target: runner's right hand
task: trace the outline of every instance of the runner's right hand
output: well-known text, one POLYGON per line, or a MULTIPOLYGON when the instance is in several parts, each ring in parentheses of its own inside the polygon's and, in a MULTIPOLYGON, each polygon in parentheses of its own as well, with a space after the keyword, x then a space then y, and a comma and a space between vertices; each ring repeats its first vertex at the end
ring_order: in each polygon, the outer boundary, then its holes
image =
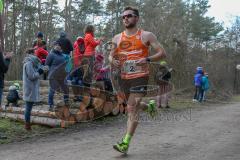
POLYGON ((118 60, 112 59, 112 64, 116 67, 120 67, 120 61, 118 60))

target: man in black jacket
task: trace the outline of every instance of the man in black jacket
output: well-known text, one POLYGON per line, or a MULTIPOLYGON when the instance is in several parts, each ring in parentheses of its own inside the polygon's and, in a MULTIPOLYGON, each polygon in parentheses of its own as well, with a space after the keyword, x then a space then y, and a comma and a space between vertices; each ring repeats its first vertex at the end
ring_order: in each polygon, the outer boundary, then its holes
MULTIPOLYGON (((4 56, 1 50, 0 51, 0 108, 1 106, 2 96, 3 92, 4 82, 4 74, 7 72, 9 64, 10 64, 10 60, 12 56, 12 53, 6 53, 4 56)), ((0 139, 4 139, 8 138, 6 136, 1 134, 1 131, 0 134, 0 139)))
POLYGON ((59 42, 63 52, 63 54, 70 55, 70 54, 73 50, 73 46, 71 41, 67 38, 67 36, 65 32, 61 32, 60 35, 60 37, 57 41, 59 42))
POLYGON ((68 39, 66 34, 65 32, 61 32, 60 34, 60 38, 57 40, 59 43, 62 50, 62 52, 65 58, 66 64, 65 70, 68 74, 71 71, 73 66, 72 67, 71 57, 71 53, 73 50, 72 42, 68 39))
POLYGON ((0 50, 0 108, 1 106, 2 96, 3 92, 4 82, 4 75, 8 70, 8 65, 9 67, 11 56, 12 58, 12 53, 6 53, 4 56, 3 54, 0 50))

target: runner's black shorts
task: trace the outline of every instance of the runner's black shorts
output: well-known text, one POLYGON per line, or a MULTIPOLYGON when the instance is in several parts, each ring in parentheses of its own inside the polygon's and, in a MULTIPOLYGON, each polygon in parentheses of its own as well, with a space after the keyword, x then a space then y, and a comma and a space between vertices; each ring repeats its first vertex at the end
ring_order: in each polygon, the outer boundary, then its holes
POLYGON ((148 76, 144 77, 143 77, 131 79, 121 79, 119 80, 119 84, 121 89, 124 93, 129 95, 131 93, 141 93, 146 94, 147 87, 149 78, 148 76))

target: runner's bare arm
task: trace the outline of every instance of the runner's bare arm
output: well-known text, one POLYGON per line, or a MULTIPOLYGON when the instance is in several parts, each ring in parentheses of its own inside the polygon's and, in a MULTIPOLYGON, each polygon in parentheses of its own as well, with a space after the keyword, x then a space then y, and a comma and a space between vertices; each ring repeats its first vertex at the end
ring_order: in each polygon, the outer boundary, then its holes
POLYGON ((156 52, 154 55, 147 57, 141 59, 137 61, 137 63, 142 64, 147 63, 148 60, 152 61, 150 62, 158 61, 166 57, 166 55, 165 51, 161 46, 161 45, 158 41, 156 37, 153 33, 145 31, 143 33, 143 38, 142 36, 143 42, 147 45, 151 45, 156 52))
POLYGON ((113 40, 112 38, 111 50, 108 58, 111 65, 112 64, 116 66, 119 66, 119 62, 113 59, 113 57, 116 51, 117 45, 117 41, 119 37, 119 35, 115 35, 117 36, 114 36, 113 40))
POLYGON ((166 53, 162 46, 161 45, 158 41, 156 36, 153 33, 149 32, 147 36, 148 41, 149 43, 157 53, 155 53, 154 55, 147 57, 151 60, 149 61, 158 61, 166 57, 166 53))

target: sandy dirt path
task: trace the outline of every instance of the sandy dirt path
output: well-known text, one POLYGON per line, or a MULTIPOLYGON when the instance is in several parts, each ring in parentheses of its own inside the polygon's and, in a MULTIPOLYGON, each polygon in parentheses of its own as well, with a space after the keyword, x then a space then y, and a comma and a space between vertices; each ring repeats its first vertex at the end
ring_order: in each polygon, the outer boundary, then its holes
POLYGON ((62 133, 47 136, 28 140, 11 144, 0 146, 0 160, 113 160, 117 159, 144 160, 240 160, 240 103, 220 106, 202 107, 191 109, 187 109, 180 112, 171 111, 167 112, 161 112, 160 116, 155 121, 149 121, 143 116, 136 134, 133 139, 127 156, 123 156, 112 149, 112 145, 121 138, 124 133, 126 122, 125 116, 119 116, 106 122, 95 122, 92 124, 82 126, 80 123, 76 128, 67 130, 62 133))

